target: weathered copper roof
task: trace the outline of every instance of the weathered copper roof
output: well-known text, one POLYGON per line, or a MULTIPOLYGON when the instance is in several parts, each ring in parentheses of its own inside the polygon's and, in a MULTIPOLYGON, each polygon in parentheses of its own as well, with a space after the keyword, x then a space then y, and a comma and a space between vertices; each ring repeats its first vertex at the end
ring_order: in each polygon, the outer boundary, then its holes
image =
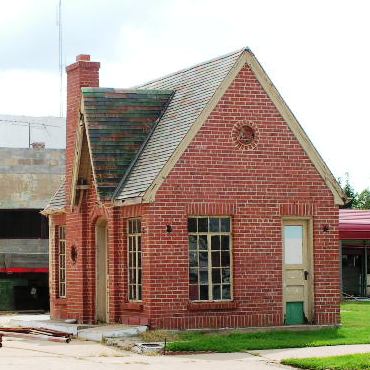
MULTIPOLYGON (((114 199, 121 200, 142 195, 147 189, 174 152, 236 62, 245 49, 237 51, 180 71, 130 90, 95 88, 82 88, 83 94, 84 114, 91 146, 93 164, 98 184, 99 194, 105 199, 112 195, 114 199), (127 134, 123 128, 128 129, 127 134)), ((54 204, 59 210, 62 206, 60 200, 65 199, 63 185, 56 194, 58 200, 51 199, 48 210, 50 212, 54 204)))
POLYGON ((101 199, 110 199, 121 180, 125 177, 131 164, 150 135, 155 125, 170 101, 173 91, 168 89, 151 90, 99 88, 82 88, 82 98, 83 112, 92 160, 92 164, 98 192, 101 199))

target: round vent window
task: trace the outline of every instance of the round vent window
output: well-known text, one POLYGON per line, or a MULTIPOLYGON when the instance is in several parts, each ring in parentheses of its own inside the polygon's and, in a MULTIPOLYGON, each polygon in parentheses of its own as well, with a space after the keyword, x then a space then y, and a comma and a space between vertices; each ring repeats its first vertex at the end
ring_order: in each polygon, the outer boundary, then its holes
POLYGON ((234 142, 239 148, 244 149, 254 149, 257 144, 258 133, 254 124, 250 123, 242 122, 244 123, 238 123, 234 125, 232 132, 232 138, 234 142))

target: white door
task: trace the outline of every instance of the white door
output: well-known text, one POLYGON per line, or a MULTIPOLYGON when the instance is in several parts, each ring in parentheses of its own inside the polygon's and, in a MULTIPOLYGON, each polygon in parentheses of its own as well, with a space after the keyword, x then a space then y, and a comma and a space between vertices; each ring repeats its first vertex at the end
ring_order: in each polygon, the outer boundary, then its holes
POLYGON ((284 312, 286 324, 302 324, 312 322, 312 307, 313 307, 312 281, 311 244, 309 236, 309 222, 306 220, 288 220, 283 223, 284 266, 284 312))

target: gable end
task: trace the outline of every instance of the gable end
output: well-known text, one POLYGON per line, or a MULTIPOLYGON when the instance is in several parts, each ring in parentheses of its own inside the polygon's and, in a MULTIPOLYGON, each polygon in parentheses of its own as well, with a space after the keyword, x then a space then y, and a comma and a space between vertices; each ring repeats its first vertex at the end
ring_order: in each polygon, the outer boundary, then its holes
POLYGON ((239 58, 237 62, 228 74, 196 121, 178 146, 173 154, 150 186, 141 197, 140 201, 145 202, 154 202, 156 193, 161 185, 186 149, 194 138, 217 104, 243 67, 247 64, 251 69, 259 82, 295 136, 327 186, 333 194, 335 204, 340 206, 345 204, 346 200, 345 194, 318 152, 297 120, 253 54, 250 50, 246 49, 239 58))

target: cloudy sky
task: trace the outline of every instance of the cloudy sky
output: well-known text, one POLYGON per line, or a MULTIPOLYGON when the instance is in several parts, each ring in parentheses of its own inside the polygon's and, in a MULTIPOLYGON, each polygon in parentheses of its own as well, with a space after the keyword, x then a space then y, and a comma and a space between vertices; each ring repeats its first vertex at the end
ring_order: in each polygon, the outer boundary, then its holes
MULTIPOLYGON (((368 1, 314 0, 307 1, 287 0, 132 0, 62 0, 64 65, 70 64, 78 53, 90 53, 93 59, 101 62, 101 86, 128 87, 246 46, 251 48, 337 178, 347 173, 358 191, 370 186, 369 145, 370 124, 369 120, 370 50, 369 46, 370 24, 368 20, 370 6, 368 1)), ((58 42, 57 13, 58 0, 0 0, 0 114, 31 115, 38 116, 59 115, 58 42)), ((27 140, 20 136, 20 146, 27 146, 27 140)))

